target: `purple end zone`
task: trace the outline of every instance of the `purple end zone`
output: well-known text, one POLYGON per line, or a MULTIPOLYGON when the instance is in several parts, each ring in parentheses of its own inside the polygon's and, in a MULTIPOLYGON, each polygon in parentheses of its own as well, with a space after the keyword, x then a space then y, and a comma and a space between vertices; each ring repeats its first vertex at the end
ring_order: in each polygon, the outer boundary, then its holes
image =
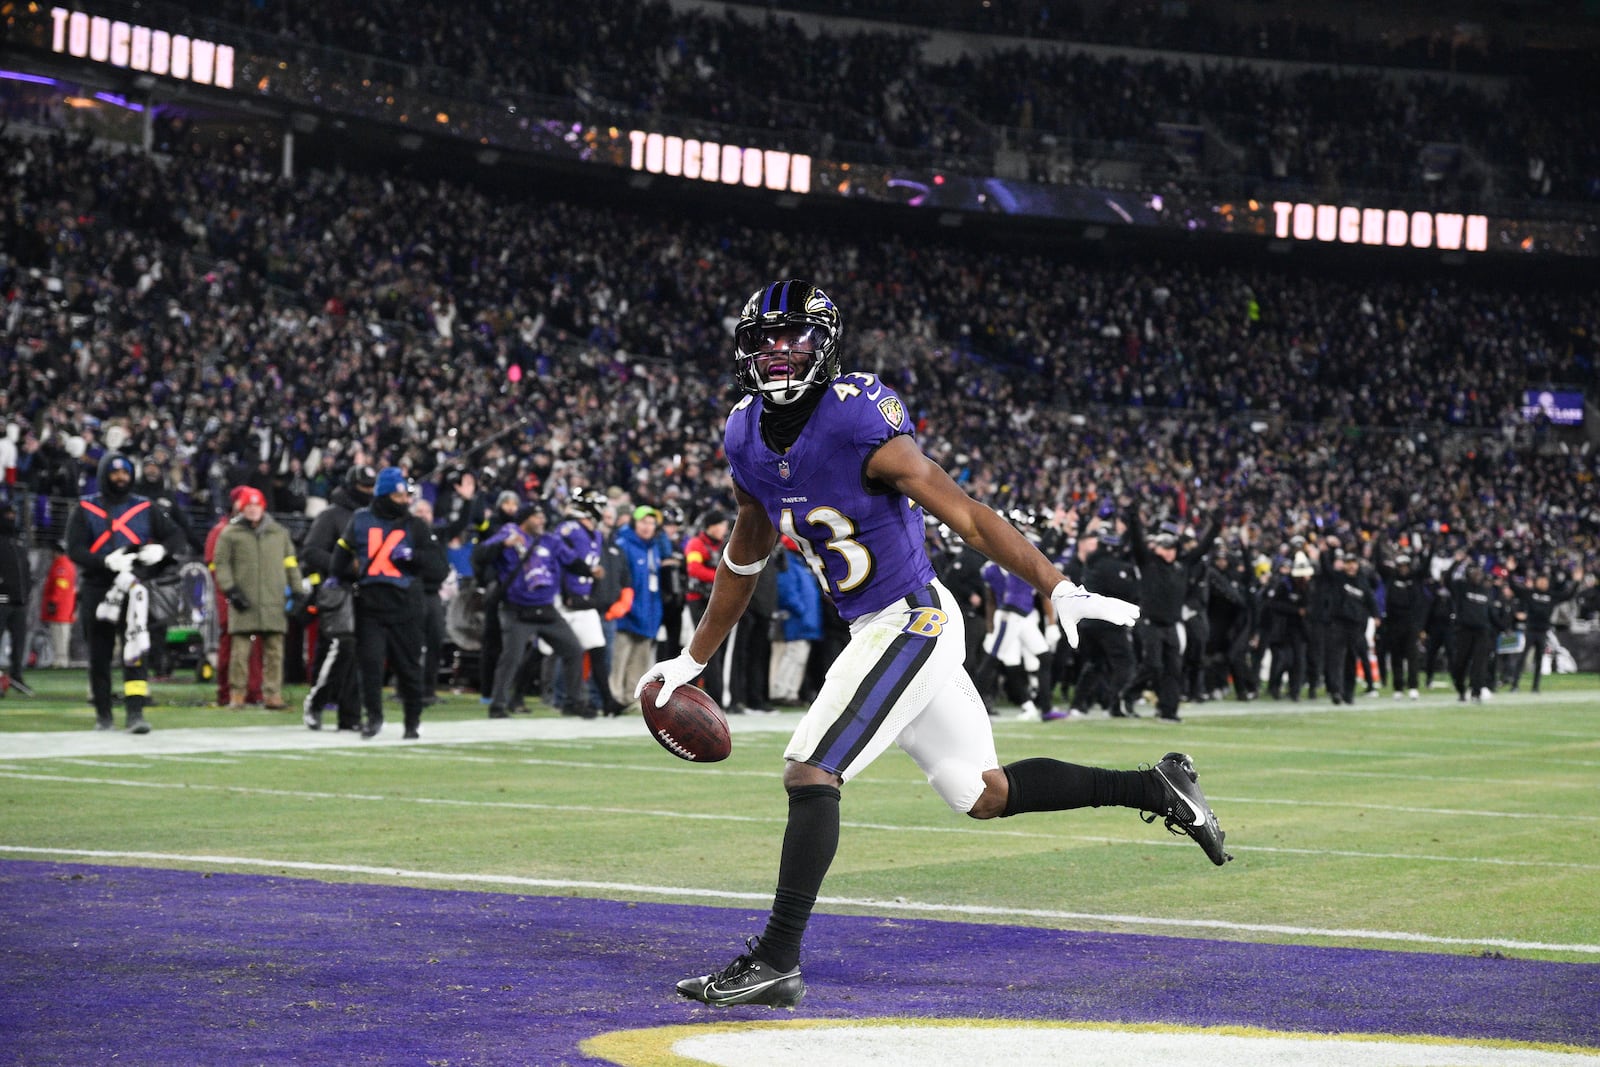
MULTIPOLYGON (((731 1017, 772 1018, 766 1008, 714 1012, 675 997, 675 980, 723 966, 764 920, 764 911, 323 882, 287 877, 8 861, 0 863, 0 1061, 33 1064, 106 1062, 239 1064, 284 1063, 582 1064, 578 1042, 603 1031, 731 1017)), ((1600 1048, 1600 966, 1454 955, 1268 945, 1127 934, 1095 934, 952 922, 820 915, 814 919, 805 966, 810 995, 794 1017, 926 1016, 1244 1025, 1291 1031, 1362 1032, 1559 1042, 1600 1048)))

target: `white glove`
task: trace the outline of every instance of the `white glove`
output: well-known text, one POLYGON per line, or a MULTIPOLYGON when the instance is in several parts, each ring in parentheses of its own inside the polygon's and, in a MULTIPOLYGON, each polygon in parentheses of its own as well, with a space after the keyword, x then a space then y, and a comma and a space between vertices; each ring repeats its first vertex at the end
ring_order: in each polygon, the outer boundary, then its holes
POLYGON ((647 670, 636 687, 634 698, 640 699, 644 688, 651 680, 660 679, 663 685, 655 700, 658 705, 666 701, 677 688, 691 682, 705 672, 706 664, 697 662, 685 651, 674 659, 657 663, 647 670))
POLYGON ((122 574, 131 571, 136 559, 135 554, 125 546, 114 550, 105 557, 104 564, 107 569, 115 573, 122 574))
POLYGON ((166 558, 167 551, 162 544, 153 543, 142 546, 136 553, 138 564, 148 567, 156 565, 166 558))
POLYGON ((1079 642, 1077 624, 1084 619, 1094 619, 1130 628, 1139 618, 1140 610, 1138 606, 1123 600, 1092 593, 1069 581, 1063 581, 1056 586, 1050 597, 1059 624, 1070 646, 1077 649, 1079 642))

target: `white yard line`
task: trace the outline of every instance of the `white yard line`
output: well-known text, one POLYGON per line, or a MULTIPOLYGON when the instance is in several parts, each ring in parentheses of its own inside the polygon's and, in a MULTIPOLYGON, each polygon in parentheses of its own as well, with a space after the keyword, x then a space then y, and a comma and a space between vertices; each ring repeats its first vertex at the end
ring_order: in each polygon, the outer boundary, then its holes
MULTIPOLYGON (((932 915, 957 919, 980 917, 1102 923, 1114 925, 1211 930, 1234 933, 1259 933, 1302 938, 1358 939, 1444 947, 1488 947, 1524 951, 1550 951, 1600 955, 1600 944, 1561 944, 1501 938, 1454 938, 1402 931, 1312 927, 1045 909, 1028 909, 845 897, 819 897, 818 905, 932 915)), ((619 892, 701 900, 770 901, 770 892, 748 893, 687 887, 579 880, 530 878, 522 876, 440 871, 203 854, 47 848, 0 844, 0 854, 95 860, 125 860, 381 877, 454 884, 511 886, 561 891, 619 892)))
MULTIPOLYGON (((514 810, 714 822, 783 825, 784 817, 658 809, 542 803, 529 801, 491 801, 451 798, 283 789, 189 782, 162 782, 26 772, 0 771, 0 779, 94 785, 116 788, 217 792, 238 795, 270 796, 311 801, 405 803, 428 806, 514 810)), ((944 825, 891 824, 843 820, 841 827, 866 831, 963 835, 1055 841, 1075 841, 1156 847, 1190 848, 1183 838, 1115 837, 1082 834, 1039 832, 955 823, 944 825)), ((1490 857, 1364 852, 1352 850, 1312 849, 1232 845, 1234 851, 1362 858, 1398 859, 1419 862, 1600 871, 1600 865, 1562 861, 1512 860, 1490 857)))

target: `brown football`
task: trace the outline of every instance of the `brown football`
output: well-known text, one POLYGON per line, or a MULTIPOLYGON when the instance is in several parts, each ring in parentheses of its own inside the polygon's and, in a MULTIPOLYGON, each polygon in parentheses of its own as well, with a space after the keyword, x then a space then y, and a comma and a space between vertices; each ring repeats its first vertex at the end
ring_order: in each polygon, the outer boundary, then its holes
POLYGON ((656 703, 662 682, 653 680, 644 687, 640 697, 643 716, 652 735, 665 750, 682 759, 694 762, 716 762, 727 758, 731 751, 731 737, 727 718, 717 703, 698 687, 686 684, 678 687, 664 706, 656 703))

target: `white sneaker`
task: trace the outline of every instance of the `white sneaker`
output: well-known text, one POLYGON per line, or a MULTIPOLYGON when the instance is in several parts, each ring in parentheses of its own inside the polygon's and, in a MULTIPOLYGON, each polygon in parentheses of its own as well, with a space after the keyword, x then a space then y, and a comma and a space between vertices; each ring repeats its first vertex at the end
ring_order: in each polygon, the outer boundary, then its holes
POLYGON ((1403 700, 1403 694, 1398 690, 1393 693, 1393 699, 1398 700, 1403 700))
POLYGON ((1487 702, 1493 699, 1493 691, 1487 688, 1481 688, 1478 692, 1479 701, 1487 702))
POLYGON ((1409 699, 1414 701, 1419 699, 1419 689, 1413 687, 1408 690, 1408 694, 1409 699))
POLYGON ((1014 718, 1019 721, 1038 722, 1042 721, 1040 712, 1036 705, 1032 700, 1024 701, 1014 718))

